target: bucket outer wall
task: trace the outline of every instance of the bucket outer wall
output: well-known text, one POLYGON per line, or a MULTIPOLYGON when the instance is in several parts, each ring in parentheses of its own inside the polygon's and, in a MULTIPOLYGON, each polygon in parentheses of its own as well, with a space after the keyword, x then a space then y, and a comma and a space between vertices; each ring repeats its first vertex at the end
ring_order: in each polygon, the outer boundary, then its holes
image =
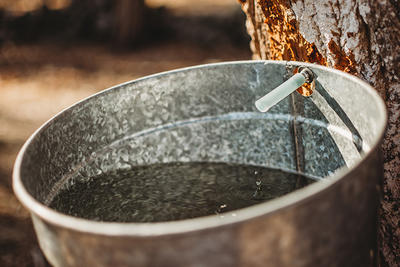
MULTIPOLYGON (((51 127, 54 119, 33 135, 20 152, 14 170, 14 189, 17 196, 31 213, 40 246, 50 263, 56 267, 73 266, 203 266, 211 267, 254 266, 294 267, 317 266, 376 266, 377 220, 380 186, 383 174, 381 153, 379 149, 386 121, 386 115, 376 114, 384 122, 379 120, 378 129, 371 136, 370 151, 362 155, 362 159, 349 169, 339 169, 330 181, 315 183, 280 198, 238 211, 237 219, 230 218, 220 223, 212 216, 174 222, 161 223, 160 228, 131 223, 107 223, 93 222, 59 214, 47 208, 40 199, 36 200, 24 187, 38 183, 36 177, 25 184, 21 180, 21 166, 32 164, 25 161, 36 161, 35 157, 24 158, 27 150, 39 133, 51 127), (152 233, 148 229, 161 229, 152 233), (142 235, 140 229, 144 230, 142 235)), ((255 64, 261 71, 264 64, 273 70, 275 64, 283 70, 286 63, 278 63, 271 61, 249 61, 218 64, 210 64, 212 70, 225 66, 235 70, 237 64, 250 65, 255 64)), ((324 67, 294 62, 293 65, 305 65, 323 75, 327 72, 332 72, 329 82, 335 82, 336 76, 353 81, 353 77, 324 67)), ((68 118, 66 114, 78 116, 81 108, 78 103, 76 110, 61 113, 58 117, 61 121, 68 118)), ((46 179, 56 179, 54 175, 44 175, 40 183, 46 193, 46 179)), ((101 94, 108 96, 121 88, 117 86, 101 94)), ((240 91, 241 95, 252 103, 245 91, 240 91)), ((370 93, 373 89, 360 81, 360 87, 366 86, 370 93)), ((377 110, 384 112, 384 104, 379 104, 377 110)), ((244 79, 237 78, 237 82, 248 82, 244 79)), ((288 103, 281 105, 288 109, 288 103)), ((91 97, 83 101, 92 101, 91 97)), ((219 78, 225 77, 223 72, 219 78)), ((149 80, 157 76, 149 76, 149 80)), ((221 109, 228 105, 222 104, 221 109)), ((65 158, 66 162, 73 159, 65 158)), ((359 103, 360 107, 366 103, 359 103)))

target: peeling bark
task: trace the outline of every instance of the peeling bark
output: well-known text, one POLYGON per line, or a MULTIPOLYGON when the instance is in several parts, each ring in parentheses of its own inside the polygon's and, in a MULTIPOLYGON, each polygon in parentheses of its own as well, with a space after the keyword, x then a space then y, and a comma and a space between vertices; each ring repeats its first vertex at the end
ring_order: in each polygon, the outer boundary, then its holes
POLYGON ((388 127, 382 148, 384 155, 384 170, 383 193, 379 233, 380 241, 379 245, 381 257, 380 266, 400 266, 400 73, 400 0, 325 0, 321 1, 305 0, 241 0, 243 10, 247 15, 247 29, 252 38, 251 45, 254 58, 259 59, 293 60, 318 63, 351 73, 367 81, 376 89, 386 102, 389 118, 388 127))

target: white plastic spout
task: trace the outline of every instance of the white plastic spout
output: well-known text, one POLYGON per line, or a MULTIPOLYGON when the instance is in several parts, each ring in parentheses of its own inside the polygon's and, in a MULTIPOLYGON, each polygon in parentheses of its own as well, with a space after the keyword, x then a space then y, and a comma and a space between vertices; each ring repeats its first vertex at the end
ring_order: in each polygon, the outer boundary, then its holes
POLYGON ((255 105, 258 110, 262 112, 265 112, 285 98, 306 82, 306 78, 303 74, 299 73, 297 73, 289 79, 279 86, 255 102, 255 105))

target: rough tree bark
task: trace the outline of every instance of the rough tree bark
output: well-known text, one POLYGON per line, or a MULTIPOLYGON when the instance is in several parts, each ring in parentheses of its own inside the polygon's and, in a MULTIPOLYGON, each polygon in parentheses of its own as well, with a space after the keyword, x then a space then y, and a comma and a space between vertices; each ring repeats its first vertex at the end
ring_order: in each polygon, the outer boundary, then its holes
POLYGON ((380 266, 400 266, 400 88, 400 0, 325 0, 321 1, 305 0, 240 0, 243 9, 247 15, 247 29, 252 38, 251 47, 254 57, 259 59, 294 60, 318 63, 336 68, 356 75, 370 83, 379 93, 385 101, 388 109, 389 120, 387 132, 382 147, 384 155, 384 169, 383 196, 381 202, 379 236, 380 266))

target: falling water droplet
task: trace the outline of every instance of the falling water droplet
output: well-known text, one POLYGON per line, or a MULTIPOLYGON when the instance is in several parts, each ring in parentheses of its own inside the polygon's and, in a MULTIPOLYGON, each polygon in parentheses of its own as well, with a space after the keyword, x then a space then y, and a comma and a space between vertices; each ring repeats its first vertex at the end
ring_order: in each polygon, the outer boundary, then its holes
POLYGON ((262 198, 262 183, 260 179, 258 178, 257 177, 256 184, 256 190, 253 195, 253 199, 257 200, 262 198))

